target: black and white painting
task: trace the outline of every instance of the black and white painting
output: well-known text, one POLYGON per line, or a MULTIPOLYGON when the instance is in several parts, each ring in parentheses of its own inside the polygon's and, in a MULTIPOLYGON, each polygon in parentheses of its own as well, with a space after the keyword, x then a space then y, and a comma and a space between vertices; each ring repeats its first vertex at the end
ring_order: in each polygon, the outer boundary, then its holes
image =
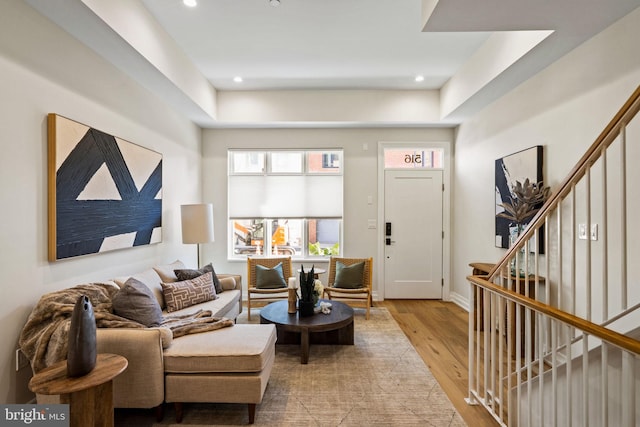
POLYGON ((162 155, 156 152, 55 114, 48 114, 49 172, 49 260, 53 261, 67 258, 161 242, 162 190, 162 155))
POLYGON ((524 182, 528 177, 531 182, 537 183, 543 181, 542 172, 543 150, 543 146, 536 146, 523 150, 496 160, 495 165, 495 243, 496 247, 505 248, 509 248, 509 237, 516 225, 506 218, 498 217, 499 213, 504 212, 504 208, 500 204, 510 201, 513 196, 512 189, 517 181, 524 182))

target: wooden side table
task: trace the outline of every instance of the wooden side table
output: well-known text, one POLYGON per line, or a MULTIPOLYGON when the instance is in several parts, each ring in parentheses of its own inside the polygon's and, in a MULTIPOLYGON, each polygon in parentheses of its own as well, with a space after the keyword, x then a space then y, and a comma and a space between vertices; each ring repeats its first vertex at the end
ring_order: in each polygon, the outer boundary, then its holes
POLYGON ((113 391, 112 380, 126 369, 128 362, 122 355, 106 354, 98 354, 95 368, 86 375, 79 377, 67 377, 67 360, 62 361, 44 369, 33 376, 29 383, 29 389, 35 393, 49 395, 60 395, 60 403, 68 403, 70 407, 70 427, 113 427, 114 423, 113 410, 113 391))

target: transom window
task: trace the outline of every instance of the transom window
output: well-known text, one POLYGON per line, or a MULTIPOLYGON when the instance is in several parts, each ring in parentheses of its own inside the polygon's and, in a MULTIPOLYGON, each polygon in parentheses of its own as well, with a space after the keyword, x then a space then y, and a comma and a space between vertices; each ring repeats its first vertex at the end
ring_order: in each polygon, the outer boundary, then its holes
POLYGON ((290 255, 296 258, 310 258, 341 254, 343 197, 342 150, 229 150, 228 202, 230 231, 229 258, 241 258, 250 255, 290 255))
POLYGON ((444 150, 440 148, 384 148, 384 161, 385 169, 443 169, 444 150))

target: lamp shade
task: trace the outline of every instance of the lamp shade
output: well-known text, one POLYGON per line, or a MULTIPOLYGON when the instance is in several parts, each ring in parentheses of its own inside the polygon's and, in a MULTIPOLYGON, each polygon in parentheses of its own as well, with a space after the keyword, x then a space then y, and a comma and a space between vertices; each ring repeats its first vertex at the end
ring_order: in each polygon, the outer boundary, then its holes
POLYGON ((183 244, 194 244, 214 242, 214 225, 213 208, 212 204, 190 204, 190 205, 181 205, 182 237, 183 244))

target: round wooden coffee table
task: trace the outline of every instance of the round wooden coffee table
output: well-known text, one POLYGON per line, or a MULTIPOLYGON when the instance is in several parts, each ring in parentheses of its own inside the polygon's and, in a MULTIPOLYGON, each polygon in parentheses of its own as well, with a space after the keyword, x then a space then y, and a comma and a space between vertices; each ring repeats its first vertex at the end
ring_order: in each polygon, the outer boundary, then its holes
POLYGON ((354 310, 346 304, 336 301, 320 300, 332 303, 331 314, 320 313, 305 317, 300 317, 298 312, 292 314, 288 314, 288 301, 279 301, 268 304, 260 310, 260 323, 270 323, 276 325, 277 335, 277 344, 301 344, 301 364, 307 364, 309 357, 309 347, 311 343, 315 344, 354 345, 354 310))

